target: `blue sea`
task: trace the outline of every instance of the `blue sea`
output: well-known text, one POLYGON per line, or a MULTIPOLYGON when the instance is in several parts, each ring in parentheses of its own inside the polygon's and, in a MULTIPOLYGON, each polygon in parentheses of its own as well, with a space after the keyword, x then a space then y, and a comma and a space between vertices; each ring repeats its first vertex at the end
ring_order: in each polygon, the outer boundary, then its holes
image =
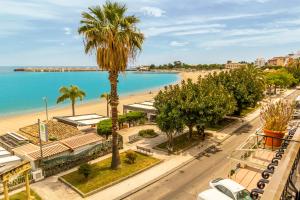
MULTIPOLYGON (((45 104, 42 98, 47 96, 49 108, 50 107, 58 106, 56 100, 59 95, 58 89, 62 86, 76 85, 86 92, 86 97, 82 103, 99 99, 100 94, 111 91, 108 79, 108 72, 46 72, 42 73, 38 72, 14 72, 12 67, 0 67, 0 116, 25 113, 26 112, 36 111, 44 109, 45 104)), ((127 72, 124 74, 120 74, 118 91, 121 96, 142 91, 146 91, 176 82, 179 78, 178 74, 166 73, 151 73, 127 72)), ((70 102, 66 102, 64 105, 70 102)))

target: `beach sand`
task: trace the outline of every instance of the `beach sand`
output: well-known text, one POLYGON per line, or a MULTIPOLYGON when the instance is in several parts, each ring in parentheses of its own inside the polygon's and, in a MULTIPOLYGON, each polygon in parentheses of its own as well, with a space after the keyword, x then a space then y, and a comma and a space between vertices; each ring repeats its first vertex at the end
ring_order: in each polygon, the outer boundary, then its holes
MULTIPOLYGON (((17 131, 19 128, 36 123, 38 119, 45 120, 46 118, 45 111, 41 112, 35 112, 5 117, 0 117, 0 134, 3 134, 9 131, 17 131)), ((123 114, 123 105, 128 104, 140 102, 153 99, 159 90, 160 89, 150 90, 142 92, 128 95, 124 96, 120 96, 120 103, 118 107, 119 114, 123 114)), ((100 101, 96 101, 86 103, 82 103, 78 102, 75 109, 76 114, 86 114, 95 113, 106 116, 106 104, 105 100, 99 100, 100 101)), ((48 114, 50 119, 54 116, 64 116, 71 115, 71 106, 65 106, 67 107, 49 109, 48 114)), ((196 71, 194 72, 181 72, 179 73, 181 80, 185 80, 189 78, 196 82, 199 75, 203 76, 213 71, 196 71)))

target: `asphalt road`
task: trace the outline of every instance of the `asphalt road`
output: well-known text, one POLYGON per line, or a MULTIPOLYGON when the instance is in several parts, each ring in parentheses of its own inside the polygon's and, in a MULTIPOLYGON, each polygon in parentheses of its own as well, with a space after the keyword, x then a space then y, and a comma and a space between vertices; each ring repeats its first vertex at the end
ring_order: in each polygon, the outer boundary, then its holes
MULTIPOLYGON (((199 192, 209 188, 208 184, 210 180, 219 177, 227 177, 228 173, 231 168, 231 162, 228 157, 232 151, 238 147, 248 136, 256 131, 256 129, 261 127, 261 123, 259 117, 241 127, 233 133, 233 135, 218 147, 218 151, 196 159, 187 165, 164 178, 149 186, 126 198, 128 200, 191 200, 195 200, 199 192)), ((300 93, 300 91, 297 91, 288 97, 288 99, 295 99, 300 93)))

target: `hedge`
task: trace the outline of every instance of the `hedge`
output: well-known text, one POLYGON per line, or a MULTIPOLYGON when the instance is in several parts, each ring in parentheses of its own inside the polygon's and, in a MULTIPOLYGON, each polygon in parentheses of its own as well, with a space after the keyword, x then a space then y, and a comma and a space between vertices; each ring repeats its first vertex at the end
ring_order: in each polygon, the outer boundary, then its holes
MULTIPOLYGON (((145 120, 145 113, 141 112, 130 112, 128 113, 123 115, 119 115, 118 118, 118 122, 119 128, 122 128, 124 123, 128 123, 130 128, 131 123, 132 124, 139 123, 143 123, 145 120)), ((112 134, 112 120, 110 119, 105 119, 107 120, 100 121, 97 125, 97 133, 100 135, 105 135, 107 139, 107 137, 112 134)))

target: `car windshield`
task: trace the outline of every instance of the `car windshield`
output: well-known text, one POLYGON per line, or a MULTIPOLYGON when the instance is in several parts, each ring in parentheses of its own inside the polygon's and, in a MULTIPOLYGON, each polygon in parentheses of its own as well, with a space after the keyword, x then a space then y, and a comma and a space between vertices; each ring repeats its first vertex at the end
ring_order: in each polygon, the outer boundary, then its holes
POLYGON ((250 196, 250 192, 247 190, 246 189, 239 191, 237 194, 237 200, 252 200, 252 198, 250 196))

